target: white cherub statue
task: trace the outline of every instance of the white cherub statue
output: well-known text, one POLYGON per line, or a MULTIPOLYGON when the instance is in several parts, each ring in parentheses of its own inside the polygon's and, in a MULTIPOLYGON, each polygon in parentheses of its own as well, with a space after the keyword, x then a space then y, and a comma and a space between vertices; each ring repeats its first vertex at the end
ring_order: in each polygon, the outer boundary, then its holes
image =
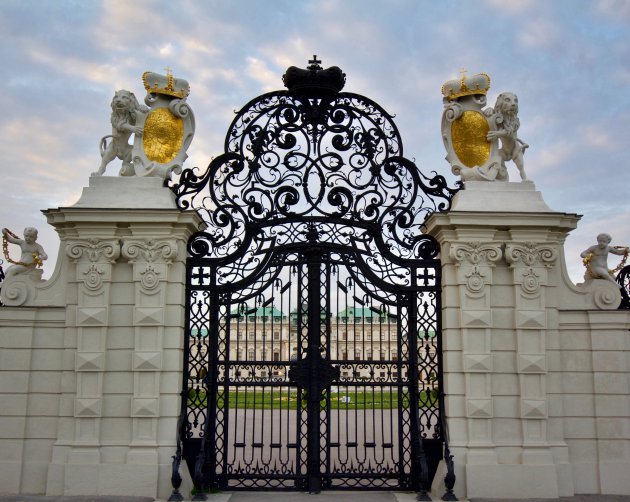
POLYGON ((36 228, 32 227, 27 227, 24 231, 24 239, 20 239, 13 233, 6 228, 2 228, 3 240, 3 248, 6 260, 13 264, 8 268, 5 275, 8 278, 14 275, 22 274, 33 270, 41 266, 48 257, 41 245, 36 242, 38 232, 36 228), (7 242, 20 246, 22 252, 20 261, 15 261, 9 258, 7 246, 7 242))
POLYGON ((584 278, 587 281, 594 279, 601 279, 611 281, 616 284, 614 274, 623 267, 627 258, 629 249, 627 246, 609 246, 612 239, 611 235, 606 233, 602 233, 597 236, 598 244, 591 246, 581 253, 586 270, 584 278), (614 270, 608 270, 607 258, 609 253, 617 255, 623 255, 624 257, 621 264, 614 270))

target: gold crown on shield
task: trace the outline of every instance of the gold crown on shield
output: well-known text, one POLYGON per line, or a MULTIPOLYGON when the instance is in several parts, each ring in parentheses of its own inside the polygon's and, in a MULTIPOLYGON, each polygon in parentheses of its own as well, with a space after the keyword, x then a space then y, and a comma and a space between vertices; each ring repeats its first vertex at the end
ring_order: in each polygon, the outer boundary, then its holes
POLYGON ((163 75, 148 71, 143 73, 142 80, 147 93, 160 94, 176 97, 182 99, 187 97, 190 92, 190 87, 188 82, 184 79, 174 78, 170 68, 166 68, 167 75, 163 75))
POLYGON ((448 81, 442 85, 442 93, 445 98, 451 101, 464 96, 475 95, 486 95, 486 94, 490 88, 490 76, 484 73, 480 73, 470 76, 466 76, 466 70, 461 70, 461 78, 448 81))

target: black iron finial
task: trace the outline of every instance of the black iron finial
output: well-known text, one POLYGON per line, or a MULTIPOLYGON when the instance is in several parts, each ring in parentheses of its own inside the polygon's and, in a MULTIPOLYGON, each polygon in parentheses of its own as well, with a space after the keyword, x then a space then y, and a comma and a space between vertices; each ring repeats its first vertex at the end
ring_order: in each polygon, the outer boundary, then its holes
POLYGON ((322 61, 316 54, 308 62, 309 64, 306 69, 301 69, 294 66, 289 67, 283 76, 283 81, 285 85, 290 91, 299 93, 303 95, 321 96, 328 95, 334 95, 340 92, 345 84, 345 75, 339 67, 334 66, 324 70, 321 65, 322 61))
POLYGON ((313 55, 313 59, 308 61, 309 65, 308 68, 311 69, 319 69, 323 68, 319 65, 323 62, 317 58, 317 55, 313 55))

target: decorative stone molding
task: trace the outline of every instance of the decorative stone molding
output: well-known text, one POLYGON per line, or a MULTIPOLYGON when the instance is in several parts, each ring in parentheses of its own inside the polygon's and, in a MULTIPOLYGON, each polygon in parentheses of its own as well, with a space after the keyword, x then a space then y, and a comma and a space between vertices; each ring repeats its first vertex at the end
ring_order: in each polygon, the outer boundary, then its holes
POLYGON ((458 268, 463 264, 467 264, 468 268, 463 275, 466 279, 465 285, 471 293, 481 293, 488 279, 488 274, 484 271, 484 267, 494 267, 496 262, 502 257, 502 253, 500 243, 493 242, 491 243, 472 242, 468 243, 454 243, 450 246, 449 255, 458 268))
POLYGON ((591 288, 592 288, 593 300, 597 308, 604 310, 613 310, 617 309, 621 302, 621 295, 619 287, 614 284, 613 282, 604 280, 593 280, 591 288))
POLYGON ((4 280, 0 294, 1 299, 3 304, 7 306, 20 306, 28 304, 32 302, 36 296, 36 292, 35 283, 41 283, 41 276, 42 270, 35 270, 40 273, 38 276, 26 273, 9 277, 4 280))
POLYGON ((461 321, 462 327, 475 328, 481 328, 490 327, 492 324, 492 310, 468 310, 461 309, 461 321))
POLYGON ((450 246, 449 255, 454 260, 456 265, 459 266, 463 263, 467 262, 473 265, 482 265, 493 266, 502 257, 501 244, 496 242, 485 243, 477 242, 471 242, 469 243, 455 243, 450 246))
POLYGON ((103 285, 103 280, 105 272, 96 266, 93 262, 88 269, 83 272, 84 280, 84 285, 86 289, 93 292, 97 291, 101 289, 103 285))
POLYGON ((532 295, 538 292, 540 288, 540 274, 536 273, 533 267, 528 267, 522 274, 523 279, 521 283, 521 287, 525 293, 532 294, 532 295))
POLYGON ((491 354, 466 354, 464 357, 464 365, 465 371, 469 372, 486 373, 492 372, 493 366, 493 358, 491 354))
POLYGON ((158 351, 136 351, 133 356, 133 371, 160 371, 162 368, 162 353, 158 351))
POLYGON ((132 398, 132 417, 157 417, 159 413, 159 398, 132 398))
POLYGON ((537 374, 541 374, 546 373, 546 354, 518 354, 518 373, 537 374))
POLYGON ((140 284, 144 292, 147 294, 158 293, 161 272, 155 269, 155 268, 152 264, 148 264, 145 270, 140 273, 140 284))
POLYGON ((164 320, 164 309, 161 307, 135 307, 134 312, 134 324, 141 325, 159 325, 163 324, 164 320))
POLYGON ((492 399, 467 399, 467 418, 493 418, 493 410, 492 399))
POLYGON ((546 312, 543 310, 518 310, 516 313, 516 327, 520 329, 544 329, 546 326, 546 312))
POLYGON ((104 371, 105 363, 105 359, 104 352, 77 352, 75 355, 75 371, 104 371))
POLYGON ((106 325, 108 318, 108 307, 78 307, 77 310, 77 326, 90 325, 106 325))
POLYGON ((537 243, 531 241, 522 243, 510 243, 506 244, 505 257, 510 266, 514 266, 520 262, 524 265, 531 267, 537 265, 543 265, 546 267, 551 267, 558 257, 558 253, 555 247, 550 245, 537 243))
POLYGON ((120 256, 120 242, 116 239, 109 239, 103 240, 96 238, 86 238, 88 239, 75 240, 68 243, 66 247, 66 255, 75 263, 79 261, 82 257, 86 257, 91 263, 99 262, 103 258, 110 263, 114 263, 120 256))
POLYGON ((173 239, 128 239, 123 242, 122 249, 122 256, 128 259, 130 263, 136 263, 140 258, 150 263, 161 261, 170 264, 177 258, 178 252, 177 242, 173 239))
POLYGON ((92 418, 101 416, 102 400, 101 398, 75 398, 75 411, 74 413, 75 417, 92 417, 92 418))
POLYGON ((477 293, 481 291, 485 284, 485 279, 487 276, 487 274, 483 273, 477 265, 473 265, 469 273, 465 274, 465 276, 467 279, 466 285, 467 289, 473 293, 477 293))
POLYGON ((530 399, 521 399, 521 417, 529 419, 547 419, 547 404, 546 400, 530 399))

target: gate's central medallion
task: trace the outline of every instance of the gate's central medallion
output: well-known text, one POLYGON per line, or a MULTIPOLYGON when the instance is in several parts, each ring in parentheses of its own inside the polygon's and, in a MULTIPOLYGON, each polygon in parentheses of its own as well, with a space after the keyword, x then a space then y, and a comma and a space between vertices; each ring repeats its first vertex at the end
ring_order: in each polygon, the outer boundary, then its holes
POLYGON ((330 361, 322 357, 317 348, 311 348, 304 359, 298 361, 288 372, 288 378, 290 382, 299 387, 306 389, 319 401, 323 398, 322 394, 325 389, 329 388, 334 381, 338 381, 340 376, 340 368, 332 365, 330 361))

